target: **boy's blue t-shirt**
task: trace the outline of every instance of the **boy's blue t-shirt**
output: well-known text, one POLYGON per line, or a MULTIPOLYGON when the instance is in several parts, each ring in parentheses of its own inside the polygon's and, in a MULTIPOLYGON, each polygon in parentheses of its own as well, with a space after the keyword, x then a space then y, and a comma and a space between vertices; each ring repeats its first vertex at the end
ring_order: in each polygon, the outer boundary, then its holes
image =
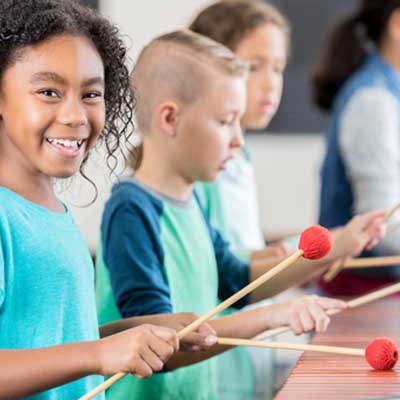
MULTIPOLYGON (((186 201, 175 200, 152 190, 133 180, 128 180, 114 186, 111 197, 105 207, 102 224, 102 240, 103 248, 97 259, 97 288, 99 319, 104 323, 123 317, 176 312, 195 312, 202 316, 218 304, 218 299, 223 300, 239 290, 249 282, 249 267, 233 255, 219 233, 210 226, 195 195, 186 201)), ((140 399, 155 400, 189 399, 194 400, 218 400, 217 389, 218 369, 214 358, 195 365, 156 375, 143 381, 128 376, 111 387, 107 394, 107 399, 126 400, 140 399)), ((246 305, 248 295, 237 303, 238 307, 246 305)))
MULTIPOLYGON (((0 186, 0 349, 27 349, 47 347, 73 342, 98 339, 98 326, 95 305, 93 264, 83 238, 74 222, 70 212, 58 214, 27 200, 8 189, 0 186)), ((77 399, 102 382, 103 378, 99 376, 90 376, 28 398, 34 400, 77 399)), ((103 394, 95 399, 104 399, 103 394)))

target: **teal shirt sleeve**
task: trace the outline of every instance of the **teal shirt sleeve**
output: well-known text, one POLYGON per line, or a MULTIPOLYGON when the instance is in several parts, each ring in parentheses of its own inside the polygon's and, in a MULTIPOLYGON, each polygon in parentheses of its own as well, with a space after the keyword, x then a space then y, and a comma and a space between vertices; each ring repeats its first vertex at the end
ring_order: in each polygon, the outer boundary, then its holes
POLYGON ((7 222, 7 220, 0 215, 0 313, 5 299, 6 288, 5 285, 5 276, 6 262, 7 246, 6 248, 7 243, 11 243, 11 240, 7 222))
MULTIPOLYGON (((218 295, 220 300, 224 300, 237 292, 249 283, 249 271, 250 273, 249 265, 243 262, 232 253, 229 249, 228 243, 224 241, 220 233, 210 226, 210 232, 214 247, 218 270, 219 286, 218 295)), ((247 305, 249 301, 249 295, 247 295, 234 304, 232 307, 241 308, 247 305)))
POLYGON ((0 312, 5 298, 5 266, 4 247, 4 238, 3 240, 4 233, 1 227, 0 228, 0 312))
MULTIPOLYGON (((220 300, 224 300, 232 295, 241 289, 249 283, 249 277, 250 273, 249 264, 242 261, 230 251, 228 242, 225 241, 219 231, 212 227, 200 203, 197 193, 195 193, 196 198, 203 212, 210 233, 210 237, 213 245, 217 264, 219 284, 218 291, 218 296, 220 300)), ((233 306, 239 308, 246 306, 249 301, 249 295, 244 297, 234 304, 233 306)))

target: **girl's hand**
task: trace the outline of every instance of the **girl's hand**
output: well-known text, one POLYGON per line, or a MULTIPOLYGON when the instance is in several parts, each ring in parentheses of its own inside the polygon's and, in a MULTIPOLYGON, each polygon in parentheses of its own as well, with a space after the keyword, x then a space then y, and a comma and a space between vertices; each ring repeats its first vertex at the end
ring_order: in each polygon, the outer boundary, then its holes
POLYGON ((342 310, 346 308, 347 304, 340 300, 312 295, 310 295, 285 303, 284 318, 286 318, 285 325, 290 325, 294 333, 297 335, 314 330, 320 333, 325 332, 330 322, 330 318, 326 312, 329 310, 337 309, 342 310))
POLYGON ((383 220, 386 212, 380 211, 372 211, 367 213, 358 215, 352 218, 345 226, 340 229, 337 229, 333 234, 333 246, 329 258, 334 259, 352 257, 359 255, 364 249, 368 250, 375 246, 382 238, 385 234, 385 226, 383 220))
POLYGON ((105 338, 95 342, 95 355, 98 362, 98 373, 105 376, 114 374, 118 372, 123 372, 130 373, 139 378, 145 378, 162 369, 167 360, 179 349, 179 341, 177 337, 176 332, 172 329, 145 324, 105 338))

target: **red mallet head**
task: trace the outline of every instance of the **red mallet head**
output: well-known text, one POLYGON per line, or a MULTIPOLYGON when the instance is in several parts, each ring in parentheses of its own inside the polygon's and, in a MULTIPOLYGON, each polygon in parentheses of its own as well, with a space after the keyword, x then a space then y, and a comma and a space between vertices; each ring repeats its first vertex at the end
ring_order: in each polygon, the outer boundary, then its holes
POLYGON ((303 250, 304 254, 304 258, 314 260, 322 258, 328 254, 332 246, 332 242, 330 232, 325 228, 319 225, 315 225, 308 228, 303 231, 300 238, 299 245, 299 249, 303 250))
POLYGON ((394 367, 398 360, 398 349, 395 343, 392 339, 383 337, 381 338, 377 338, 370 342, 366 348, 365 353, 365 357, 368 363, 376 370, 388 370, 394 367))

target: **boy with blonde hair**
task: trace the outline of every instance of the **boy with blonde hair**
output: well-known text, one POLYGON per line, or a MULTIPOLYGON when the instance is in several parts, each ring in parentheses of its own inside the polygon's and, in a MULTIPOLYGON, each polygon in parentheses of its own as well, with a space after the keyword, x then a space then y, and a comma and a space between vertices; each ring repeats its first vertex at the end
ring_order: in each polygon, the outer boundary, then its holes
MULTIPOLYGON (((247 65, 236 58, 229 50, 213 41, 188 31, 176 31, 154 39, 140 54, 132 75, 132 82, 138 96, 137 123, 143 137, 143 151, 141 161, 134 176, 115 185, 104 212, 102 225, 103 263, 99 263, 98 277, 103 284, 98 286, 100 319, 112 295, 118 311, 113 318, 152 314, 191 311, 202 315, 270 268, 262 264, 249 265, 236 258, 229 250, 227 244, 208 222, 193 190, 194 182, 201 180, 214 180, 234 151, 241 146, 242 136, 240 121, 245 108, 247 65), (108 278, 112 288, 106 285, 108 278)), ((166 367, 174 372, 163 373, 144 381, 130 377, 114 385, 108 393, 108 399, 217 399, 218 370, 214 359, 198 363, 225 350, 225 346, 214 346, 211 350, 195 353, 181 353, 173 357, 166 367)), ((345 307, 345 302, 313 296, 242 312, 209 322, 219 336, 250 338, 266 329, 290 324, 296 333, 312 330, 325 331, 329 320, 325 310, 345 307)), ((237 307, 273 295, 321 270, 329 261, 352 254, 361 247, 380 236, 380 226, 376 221, 363 236, 353 234, 362 227, 346 229, 336 237, 332 252, 324 261, 313 262, 300 259, 290 272, 282 273, 237 303, 237 307)), ((376 220, 382 213, 374 213, 369 216, 368 224, 376 220)), ((136 160, 131 160, 131 166, 137 166, 136 160)))

